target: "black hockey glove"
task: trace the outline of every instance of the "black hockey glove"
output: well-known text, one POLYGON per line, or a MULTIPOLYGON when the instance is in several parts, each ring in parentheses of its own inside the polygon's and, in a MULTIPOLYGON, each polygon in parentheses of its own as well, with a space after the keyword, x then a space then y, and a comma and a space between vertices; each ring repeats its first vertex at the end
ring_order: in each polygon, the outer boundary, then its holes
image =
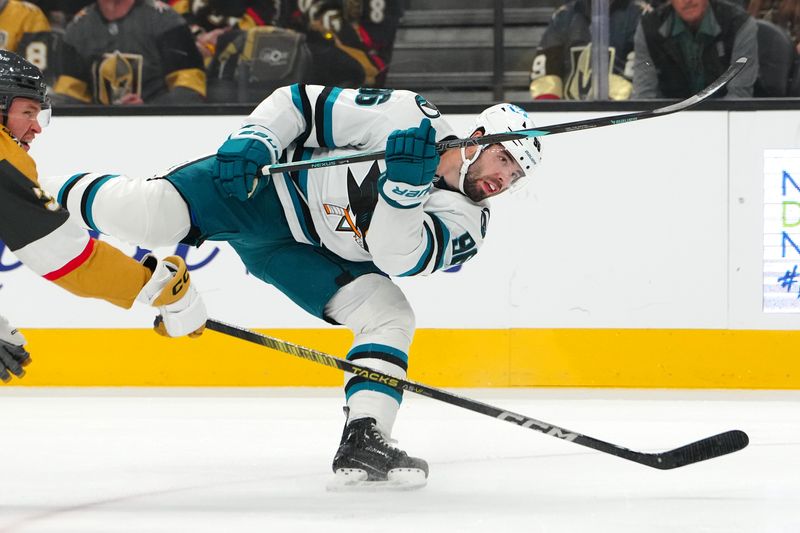
POLYGON ((0 316, 0 378, 3 382, 7 382, 11 380, 11 374, 21 378, 25 373, 23 367, 28 365, 31 361, 30 355, 24 348, 25 338, 16 328, 12 328, 8 322, 4 317, 0 316))

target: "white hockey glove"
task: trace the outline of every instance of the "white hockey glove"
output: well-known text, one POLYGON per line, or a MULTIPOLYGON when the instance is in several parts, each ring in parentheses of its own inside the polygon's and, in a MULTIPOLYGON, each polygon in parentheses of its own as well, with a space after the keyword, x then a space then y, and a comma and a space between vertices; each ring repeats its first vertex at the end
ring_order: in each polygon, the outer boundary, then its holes
POLYGON ((26 375, 23 367, 28 365, 31 361, 30 355, 24 348, 26 341, 24 337, 17 329, 12 327, 4 317, 0 316, 0 378, 4 382, 10 381, 11 377, 10 373, 20 378, 26 375))
POLYGON ((189 273, 184 260, 178 256, 170 256, 160 260, 148 253, 140 262, 153 272, 151 278, 143 288, 137 297, 137 301, 157 307, 160 313, 155 322, 154 328, 157 333, 170 337, 178 337, 182 336, 197 337, 201 335, 207 318, 207 311, 201 298, 190 281, 189 273))

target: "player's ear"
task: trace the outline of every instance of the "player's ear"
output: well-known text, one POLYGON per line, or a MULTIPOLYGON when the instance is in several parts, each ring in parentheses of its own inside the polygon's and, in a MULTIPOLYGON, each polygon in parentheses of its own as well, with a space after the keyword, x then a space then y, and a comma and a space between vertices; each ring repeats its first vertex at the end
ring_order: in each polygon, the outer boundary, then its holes
POLYGON ((484 133, 483 129, 479 128, 478 127, 471 135, 471 137, 480 137, 484 135, 484 133))

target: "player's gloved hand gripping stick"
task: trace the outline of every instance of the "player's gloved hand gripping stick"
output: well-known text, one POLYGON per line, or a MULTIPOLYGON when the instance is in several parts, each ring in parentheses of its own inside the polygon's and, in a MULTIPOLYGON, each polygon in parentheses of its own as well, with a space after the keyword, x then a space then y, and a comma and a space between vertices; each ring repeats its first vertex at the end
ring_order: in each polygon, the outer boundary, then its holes
POLYGON ((429 193, 440 157, 436 150, 435 131, 428 118, 424 118, 418 127, 414 127, 404 130, 396 130, 388 137, 386 145, 386 173, 379 180, 379 190, 382 197, 392 206, 406 209, 418 206, 429 193))
POLYGON ((437 167, 439 163, 439 155, 436 150, 435 139, 435 131, 429 119, 425 118, 421 122, 419 126, 405 130, 395 130, 388 138, 386 151, 387 178, 392 181, 400 182, 417 187, 431 184, 437 167))
POLYGON ((279 156, 276 145, 269 130, 257 125, 248 125, 233 134, 222 144, 217 153, 213 174, 214 178, 225 193, 238 199, 244 201, 256 195, 269 181, 269 175, 263 176, 260 168, 278 159, 279 156))
POLYGON ((137 297, 137 301, 156 307, 159 312, 154 324, 155 333, 169 337, 180 337, 185 335, 196 338, 202 334, 207 316, 205 305, 191 282, 189 272, 184 260, 178 256, 170 256, 160 260, 150 253, 142 257, 142 264, 152 271, 152 276, 142 289, 137 297))

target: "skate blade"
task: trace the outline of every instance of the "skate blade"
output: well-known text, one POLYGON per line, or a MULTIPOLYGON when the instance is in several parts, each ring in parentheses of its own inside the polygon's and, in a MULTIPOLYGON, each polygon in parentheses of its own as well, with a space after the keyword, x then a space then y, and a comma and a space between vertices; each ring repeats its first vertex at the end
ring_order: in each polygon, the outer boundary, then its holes
POLYGON ((359 469, 338 469, 333 478, 326 486, 327 490, 333 492, 367 492, 390 491, 402 491, 415 490, 426 486, 427 479, 423 470, 408 468, 399 468, 388 471, 387 480, 373 481, 368 481, 368 475, 366 471, 359 469))

